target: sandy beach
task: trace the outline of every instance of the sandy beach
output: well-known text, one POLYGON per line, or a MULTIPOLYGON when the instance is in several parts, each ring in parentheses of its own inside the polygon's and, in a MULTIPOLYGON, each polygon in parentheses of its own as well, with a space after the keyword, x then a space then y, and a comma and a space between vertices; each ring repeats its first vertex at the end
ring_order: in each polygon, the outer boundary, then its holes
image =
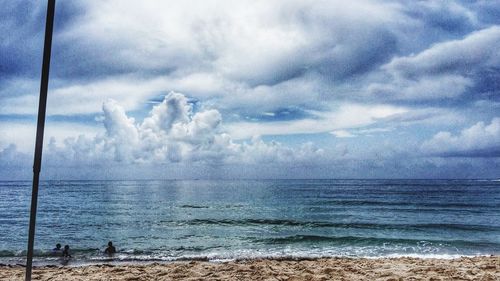
MULTIPOLYGON (((336 258, 309 260, 255 260, 218 263, 197 261, 160 264, 156 263, 144 265, 110 265, 106 264, 76 267, 64 267, 56 266, 35 268, 33 272, 33 280, 170 280, 500 280, 500 256, 481 257, 450 259, 390 258, 371 259, 359 258, 336 258)), ((24 268, 20 266, 1 266, 0 271, 0 280, 23 280, 24 274, 24 268)))

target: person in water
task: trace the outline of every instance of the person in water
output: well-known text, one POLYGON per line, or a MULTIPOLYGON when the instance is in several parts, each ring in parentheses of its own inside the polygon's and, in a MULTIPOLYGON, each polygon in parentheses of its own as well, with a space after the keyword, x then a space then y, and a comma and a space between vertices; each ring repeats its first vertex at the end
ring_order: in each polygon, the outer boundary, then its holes
POLYGON ((110 255, 114 254, 115 252, 116 254, 116 248, 113 246, 112 241, 110 241, 108 242, 108 246, 105 250, 104 253, 110 255))
POLYGON ((52 250, 52 254, 55 255, 61 255, 63 251, 61 247, 61 243, 60 245, 59 243, 55 245, 57 246, 52 250))
POLYGON ((65 258, 71 258, 70 249, 69 245, 65 245, 64 248, 63 253, 62 251, 62 256, 65 258))

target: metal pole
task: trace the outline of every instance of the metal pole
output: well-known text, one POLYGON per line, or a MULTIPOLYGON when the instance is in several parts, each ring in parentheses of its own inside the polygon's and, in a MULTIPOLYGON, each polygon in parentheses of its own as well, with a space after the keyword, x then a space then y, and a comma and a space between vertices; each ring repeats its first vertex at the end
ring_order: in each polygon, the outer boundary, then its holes
POLYGON ((55 0, 48 0, 44 45, 42 69, 40 89, 40 94, 38 116, 35 149, 33 171, 33 179, 31 205, 28 244, 25 281, 31 281, 33 255, 37 205, 39 180, 39 176, 41 169, 41 165, 45 119, 47 96, 48 86, 52 39, 53 27, 55 8, 55 0))

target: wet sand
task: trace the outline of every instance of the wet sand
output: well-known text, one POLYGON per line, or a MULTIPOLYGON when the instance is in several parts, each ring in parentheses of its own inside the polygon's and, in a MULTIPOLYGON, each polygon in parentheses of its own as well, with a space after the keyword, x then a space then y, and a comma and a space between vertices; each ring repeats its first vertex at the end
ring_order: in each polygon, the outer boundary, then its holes
MULTIPOLYGON (((481 257, 450 259, 389 258, 368 259, 360 258, 335 258, 308 260, 258 260, 227 262, 219 263, 196 261, 186 262, 177 262, 162 264, 155 263, 143 265, 110 265, 106 264, 76 267, 68 267, 56 266, 35 268, 33 272, 33 280, 66 280, 162 280, 500 280, 500 256, 481 257)), ((24 280, 24 267, 2 265, 0 269, 0 280, 24 280)))

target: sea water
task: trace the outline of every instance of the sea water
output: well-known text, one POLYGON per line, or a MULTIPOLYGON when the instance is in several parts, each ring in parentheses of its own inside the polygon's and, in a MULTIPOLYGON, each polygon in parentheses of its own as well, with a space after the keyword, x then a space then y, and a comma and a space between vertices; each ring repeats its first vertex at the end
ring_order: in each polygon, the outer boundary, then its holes
MULTIPOLYGON (((165 181, 44 181, 40 186, 35 245, 35 264, 59 263, 59 258, 49 255, 55 244, 70 245, 73 257, 70 263, 136 262, 187 260, 197 259, 214 261, 268 257, 277 258, 307 258, 340 256, 359 257, 415 256, 426 257, 449 257, 500 254, 500 182, 492 180, 221 180, 196 180, 188 181, 169 180, 165 181), (108 241, 112 241, 119 252, 111 259, 102 253, 108 241)), ((0 263, 25 263, 31 192, 31 181, 2 181, 0 185, 0 263)))

